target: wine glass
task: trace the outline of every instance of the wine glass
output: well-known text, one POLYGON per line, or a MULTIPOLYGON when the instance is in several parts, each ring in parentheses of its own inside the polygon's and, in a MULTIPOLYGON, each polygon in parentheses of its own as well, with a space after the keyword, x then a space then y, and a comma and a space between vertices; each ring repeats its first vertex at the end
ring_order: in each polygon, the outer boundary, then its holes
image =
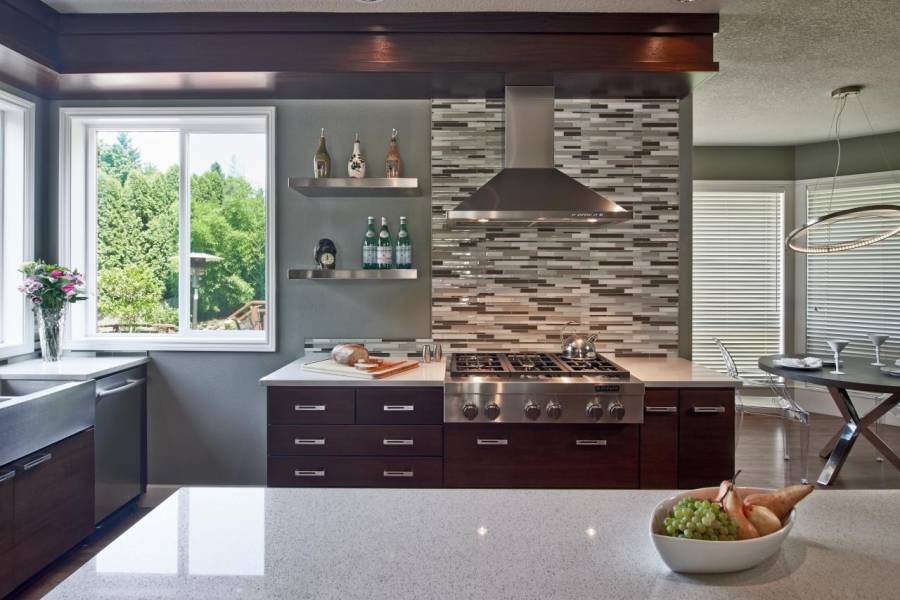
POLYGON ((840 353, 850 342, 846 340, 827 340, 828 345, 834 353, 835 367, 833 371, 830 371, 831 374, 836 374, 841 375, 845 373, 840 370, 840 353))
POLYGON ((875 362, 871 365, 878 367, 886 366, 881 360, 880 355, 880 346, 884 344, 887 339, 889 339, 889 335, 874 334, 870 334, 867 336, 874 346, 875 350, 875 362))

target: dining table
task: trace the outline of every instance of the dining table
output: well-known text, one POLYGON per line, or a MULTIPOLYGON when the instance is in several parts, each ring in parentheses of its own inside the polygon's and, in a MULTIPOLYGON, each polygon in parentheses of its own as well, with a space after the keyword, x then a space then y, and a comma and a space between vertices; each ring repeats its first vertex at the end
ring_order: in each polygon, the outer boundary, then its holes
POLYGON ((821 368, 795 368, 779 366, 779 359, 790 358, 804 358, 799 355, 779 354, 760 357, 758 362, 759 368, 772 375, 788 380, 800 381, 826 387, 844 420, 844 424, 822 449, 819 456, 828 459, 816 482, 824 486, 830 485, 837 477, 849 454, 860 435, 866 438, 882 456, 900 470, 900 458, 872 428, 877 421, 900 403, 900 378, 882 372, 880 367, 872 365, 871 358, 851 357, 840 357, 840 374, 834 374, 834 363, 825 362, 821 368), (880 396, 875 407, 865 414, 861 415, 851 395, 851 391, 869 392, 880 396))

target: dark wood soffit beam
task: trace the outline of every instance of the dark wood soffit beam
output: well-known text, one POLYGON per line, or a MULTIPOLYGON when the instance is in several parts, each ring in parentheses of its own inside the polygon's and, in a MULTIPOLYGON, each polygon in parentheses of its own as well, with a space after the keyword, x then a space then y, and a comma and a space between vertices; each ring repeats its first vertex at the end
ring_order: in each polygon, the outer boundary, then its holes
POLYGON ((717 71, 719 66, 713 60, 713 39, 711 35, 619 35, 559 34, 526 35, 518 34, 339 34, 306 33, 296 34, 185 34, 62 36, 60 40, 60 73, 249 71, 346 72, 433 72, 531 71, 554 72, 627 71, 646 72, 694 71, 717 71))
POLYGON ((719 15, 690 13, 513 13, 503 12, 481 13, 449 12, 445 13, 187 13, 121 14, 59 14, 58 31, 64 35, 191 33, 407 33, 520 33, 534 35, 545 33, 638 34, 713 34, 719 31, 719 15))
POLYGON ((28 0, 0 0, 0 44, 44 65, 53 68, 58 68, 58 55, 56 21, 53 15, 59 15, 42 3, 37 2, 52 13, 48 13, 28 0))

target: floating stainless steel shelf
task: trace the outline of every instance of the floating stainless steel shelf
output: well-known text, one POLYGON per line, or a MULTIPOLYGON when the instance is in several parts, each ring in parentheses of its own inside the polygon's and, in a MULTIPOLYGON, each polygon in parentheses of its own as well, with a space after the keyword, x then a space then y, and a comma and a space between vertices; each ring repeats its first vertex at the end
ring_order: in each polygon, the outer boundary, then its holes
POLYGON ((289 269, 288 274, 288 279, 349 280, 412 280, 418 278, 418 269, 393 269, 379 270, 371 269, 332 270, 316 269, 289 269))
POLYGON ((417 178, 324 178, 320 179, 312 178, 291 177, 288 182, 291 188, 308 197, 387 197, 391 196, 400 197, 420 196, 419 182, 417 178))

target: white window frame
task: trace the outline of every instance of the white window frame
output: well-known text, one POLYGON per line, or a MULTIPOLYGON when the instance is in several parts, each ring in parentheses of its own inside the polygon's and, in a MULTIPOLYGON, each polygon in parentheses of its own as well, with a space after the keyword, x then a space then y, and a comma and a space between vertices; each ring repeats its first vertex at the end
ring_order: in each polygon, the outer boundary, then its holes
MULTIPOLYGON (((783 195, 781 221, 785 233, 790 230, 793 221, 789 218, 795 206, 795 182, 788 180, 694 180, 693 185, 693 192, 710 193, 718 192, 727 193, 779 193, 783 195)), ((782 251, 780 302, 781 309, 780 320, 779 353, 785 352, 789 332, 787 331, 788 319, 788 286, 792 279, 788 269, 789 259, 786 251, 782 251)), ((693 298, 691 298, 691 320, 693 324, 693 298)), ((722 369, 724 371, 724 362, 722 369)))
POLYGON ((60 262, 85 273, 88 287, 88 300, 74 305, 71 311, 71 326, 67 328, 67 348, 79 350, 259 351, 271 352, 276 350, 276 297, 275 216, 276 212, 275 155, 275 107, 172 107, 144 108, 118 107, 60 108, 59 223, 60 262), (187 136, 191 133, 218 133, 226 126, 228 132, 265 132, 267 136, 266 217, 266 307, 264 331, 213 331, 191 330, 185 315, 190 305, 189 286, 184 284, 190 276, 190 229, 183 224, 190 223, 189 176, 182 176, 180 181, 179 276, 179 332, 175 334, 96 333, 96 182, 95 140, 97 130, 143 130, 148 126, 180 130, 180 162, 182 174, 190 172, 187 136), (263 129, 251 122, 264 118, 263 129))
MULTIPOLYGON (((808 285, 807 254, 792 252, 795 256, 796 290, 794 308, 795 312, 794 345, 797 352, 806 353, 808 285)), ((807 215, 808 201, 807 194, 810 187, 821 189, 829 189, 832 184, 834 177, 826 177, 806 179, 795 181, 795 218, 797 223, 806 223, 808 219, 807 215)), ((900 180, 900 170, 893 170, 869 173, 838 176, 835 181, 838 186, 863 186, 896 183, 900 180)))
POLYGON ((18 271, 22 263, 34 259, 35 104, 13 94, 0 90, 0 359, 33 352, 35 347, 34 338, 34 319, 27 299, 17 288, 23 277, 18 271))

